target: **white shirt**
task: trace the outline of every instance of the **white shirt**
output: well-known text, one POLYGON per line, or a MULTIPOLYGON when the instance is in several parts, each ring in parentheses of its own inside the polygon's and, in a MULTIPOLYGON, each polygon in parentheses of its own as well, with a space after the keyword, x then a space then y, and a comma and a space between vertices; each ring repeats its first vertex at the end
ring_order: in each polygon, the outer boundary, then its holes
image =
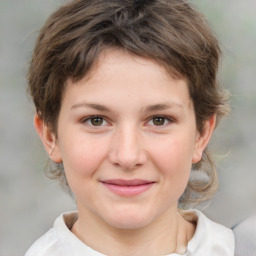
POLYGON ((235 241, 236 246, 235 251, 235 256, 256 256, 256 215, 251 217, 250 217, 245 220, 238 225, 233 229, 235 237, 235 241))
MULTIPOLYGON (((56 219, 53 227, 45 234, 35 242, 27 252, 25 256, 101 256, 105 255, 96 251, 89 247, 76 237, 70 230, 77 218, 77 212, 64 213, 56 219)), ((197 225, 195 233, 192 239, 189 241, 186 253, 182 256, 234 256, 234 237, 231 230, 210 220, 203 214, 199 211, 195 210, 184 211, 184 216, 197 221, 197 225)), ((179 254, 174 253, 166 256, 179 256, 179 254)))

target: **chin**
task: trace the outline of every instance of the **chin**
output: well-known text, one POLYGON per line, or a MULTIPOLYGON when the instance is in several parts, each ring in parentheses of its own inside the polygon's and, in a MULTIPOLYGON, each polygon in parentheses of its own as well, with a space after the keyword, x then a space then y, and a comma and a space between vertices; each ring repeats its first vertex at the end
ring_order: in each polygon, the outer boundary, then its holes
POLYGON ((140 211, 133 212, 129 211, 122 212, 120 212, 106 218, 108 216, 105 216, 105 221, 111 226, 118 229, 140 229, 145 227, 150 224, 153 220, 152 216, 148 215, 150 214, 143 213, 143 211, 138 212, 140 211))
POLYGON ((130 230, 141 229, 147 226, 150 222, 148 222, 144 220, 134 220, 128 219, 130 220, 121 220, 115 221, 109 224, 113 227, 117 229, 123 229, 130 230))

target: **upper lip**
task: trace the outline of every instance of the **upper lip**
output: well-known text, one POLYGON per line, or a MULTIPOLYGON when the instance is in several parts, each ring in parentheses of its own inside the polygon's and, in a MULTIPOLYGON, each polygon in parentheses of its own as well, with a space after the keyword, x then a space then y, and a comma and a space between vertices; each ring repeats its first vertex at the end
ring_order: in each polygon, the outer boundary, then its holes
POLYGON ((156 182, 152 181, 151 181, 139 179, 126 180, 122 179, 111 179, 107 180, 103 180, 100 182, 107 184, 121 186, 135 186, 144 185, 154 183, 156 182))

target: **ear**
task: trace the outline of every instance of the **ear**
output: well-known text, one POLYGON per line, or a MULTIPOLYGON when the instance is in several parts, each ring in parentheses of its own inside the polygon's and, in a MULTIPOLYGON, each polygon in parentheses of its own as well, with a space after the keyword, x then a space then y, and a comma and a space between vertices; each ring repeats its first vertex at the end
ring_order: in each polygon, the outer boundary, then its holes
POLYGON ((41 139, 46 150, 49 156, 55 163, 59 163, 63 161, 62 160, 59 148, 57 144, 56 136, 52 132, 51 130, 41 118, 40 118, 37 113, 34 117, 34 126, 38 134, 41 139))
POLYGON ((193 164, 197 163, 201 160, 203 152, 210 140, 215 127, 216 121, 216 115, 214 115, 208 119, 204 124, 203 132, 198 134, 195 144, 195 149, 193 155, 192 162, 193 164))

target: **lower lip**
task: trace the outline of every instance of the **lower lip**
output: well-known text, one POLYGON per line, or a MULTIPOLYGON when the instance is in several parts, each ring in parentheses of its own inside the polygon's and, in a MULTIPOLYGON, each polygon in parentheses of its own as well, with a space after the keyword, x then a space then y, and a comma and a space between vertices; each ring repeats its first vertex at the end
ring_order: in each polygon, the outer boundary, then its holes
POLYGON ((122 186, 111 184, 106 183, 102 183, 107 189, 116 194, 122 196, 135 196, 141 194, 146 191, 150 189, 153 185, 155 183, 141 184, 143 185, 129 186, 122 186))

